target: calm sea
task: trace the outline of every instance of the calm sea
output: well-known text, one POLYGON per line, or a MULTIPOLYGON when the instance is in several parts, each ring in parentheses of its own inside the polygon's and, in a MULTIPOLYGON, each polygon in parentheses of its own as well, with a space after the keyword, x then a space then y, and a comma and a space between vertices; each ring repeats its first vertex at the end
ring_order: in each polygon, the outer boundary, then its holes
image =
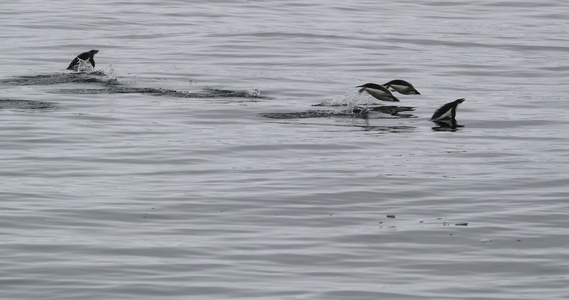
POLYGON ((569 4, 563 1, 282 1, 39 1, 25 0, 0 3, 0 123, 0 299, 499 299, 569 299, 569 100, 569 4), (379 102, 355 87, 369 82, 381 84, 393 79, 411 81, 421 95, 397 95, 401 103, 379 102), (428 121, 437 108, 460 97, 467 100, 459 107, 455 129, 428 121), (95 71, 76 73, 64 70, 76 54, 98 48, 95 71))

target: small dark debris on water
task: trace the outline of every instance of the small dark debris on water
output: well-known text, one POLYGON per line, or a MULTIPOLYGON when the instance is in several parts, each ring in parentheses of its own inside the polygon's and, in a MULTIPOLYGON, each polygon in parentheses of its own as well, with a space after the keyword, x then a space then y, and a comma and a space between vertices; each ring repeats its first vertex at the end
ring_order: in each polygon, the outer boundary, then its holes
POLYGON ((395 215, 388 215, 385 217, 390 218, 395 218, 395 215))
POLYGON ((466 222, 458 222, 460 223, 456 223, 455 226, 468 226, 468 223, 466 222))

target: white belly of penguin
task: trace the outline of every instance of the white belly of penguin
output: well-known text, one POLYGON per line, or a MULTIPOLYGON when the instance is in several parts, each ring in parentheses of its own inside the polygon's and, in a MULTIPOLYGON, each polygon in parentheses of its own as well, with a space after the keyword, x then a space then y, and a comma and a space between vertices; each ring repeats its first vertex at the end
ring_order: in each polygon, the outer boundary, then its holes
POLYGON ((375 98, 387 101, 393 101, 393 99, 387 94, 383 91, 375 89, 370 88, 366 88, 366 91, 375 98))
POLYGON ((391 86, 394 90, 401 91, 405 91, 409 89, 409 87, 402 85, 391 85, 391 86))
POLYGON ((434 120, 440 120, 449 119, 451 118, 453 109, 450 109, 439 117, 434 120))
POLYGON ((86 60, 78 59, 79 62, 78 63, 77 70, 80 71, 84 71, 91 70, 93 69, 91 64, 90 63, 90 58, 89 58, 86 60))

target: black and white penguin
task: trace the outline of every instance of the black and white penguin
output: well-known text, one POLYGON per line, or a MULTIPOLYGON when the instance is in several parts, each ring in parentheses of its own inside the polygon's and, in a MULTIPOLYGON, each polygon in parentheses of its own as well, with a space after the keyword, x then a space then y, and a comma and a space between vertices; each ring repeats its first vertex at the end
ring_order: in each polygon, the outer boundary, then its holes
POLYGON ((67 70, 71 70, 78 71, 80 65, 82 61, 86 63, 90 63, 94 69, 95 65, 94 55, 100 51, 98 50, 90 50, 92 51, 84 52, 75 57, 69 65, 67 69, 67 70))
POLYGON ((391 88, 399 93, 406 95, 414 95, 412 94, 420 95, 420 93, 414 88, 412 84, 406 81, 397 79, 398 80, 393 80, 383 85, 384 86, 389 89, 390 88, 391 88))
POLYGON ((431 121, 437 122, 442 121, 450 121, 454 123, 456 123, 456 112, 459 105, 465 101, 465 100, 466 99, 462 98, 446 104, 441 107, 435 111, 431 119, 431 121))
POLYGON ((367 83, 365 84, 357 87, 361 88, 358 93, 362 93, 365 91, 376 99, 384 101, 399 102, 399 99, 398 99, 385 87, 384 86, 372 83, 367 83))

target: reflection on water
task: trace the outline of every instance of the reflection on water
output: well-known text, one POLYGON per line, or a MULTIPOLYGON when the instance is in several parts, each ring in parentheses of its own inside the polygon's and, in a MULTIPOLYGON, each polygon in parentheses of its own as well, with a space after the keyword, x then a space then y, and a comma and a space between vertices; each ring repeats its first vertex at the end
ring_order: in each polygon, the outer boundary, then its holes
POLYGON ((372 106, 374 107, 369 107, 369 111, 376 112, 378 112, 395 116, 402 118, 415 118, 415 116, 411 114, 401 114, 401 112, 415 111, 415 107, 397 106, 372 106))
POLYGON ((463 125, 459 125, 455 119, 447 119, 449 120, 444 120, 432 121, 438 126, 432 127, 432 130, 437 131, 449 131, 453 132, 458 130, 463 127, 465 127, 463 125))
POLYGON ((411 114, 400 114, 400 112, 413 111, 414 107, 392 106, 359 106, 351 107, 344 105, 340 105, 346 107, 346 108, 339 110, 309 110, 301 112, 273 113, 261 113, 260 116, 268 118, 281 119, 313 118, 345 117, 351 117, 367 119, 368 118, 385 118, 385 116, 380 116, 372 113, 378 113, 387 114, 399 118, 415 118, 415 116, 411 114))
MULTIPOLYGON (((360 121, 342 125, 334 124, 334 126, 343 126, 358 127, 364 129, 365 131, 384 132, 398 133, 405 132, 410 132, 416 128, 412 126, 401 125, 389 126, 370 125, 370 120, 377 119, 393 119, 416 118, 413 114, 403 114, 400 112, 406 112, 413 111, 415 107, 395 106, 352 106, 343 104, 334 106, 341 109, 334 109, 310 110, 298 112, 272 113, 262 113, 258 115, 267 118, 284 120, 291 119, 326 118, 352 118, 360 121)), ((329 104, 325 107, 332 107, 329 104)), ((315 106, 324 106, 322 105, 312 105, 315 106)))

